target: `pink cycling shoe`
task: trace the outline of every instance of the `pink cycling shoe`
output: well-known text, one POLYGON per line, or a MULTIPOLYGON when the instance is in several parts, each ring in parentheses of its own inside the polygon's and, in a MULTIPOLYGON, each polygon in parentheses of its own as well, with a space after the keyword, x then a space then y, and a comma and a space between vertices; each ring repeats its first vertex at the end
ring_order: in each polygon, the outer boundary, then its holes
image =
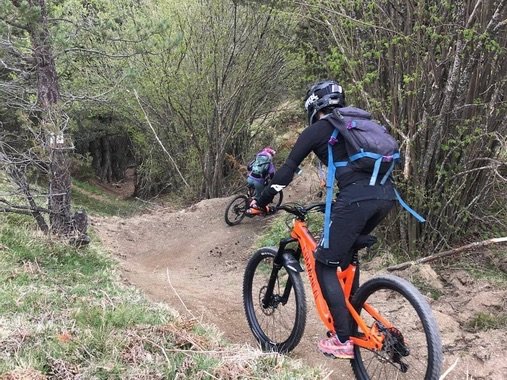
POLYGON ((352 341, 348 340, 344 343, 339 342, 340 341, 335 334, 329 338, 323 339, 319 341, 318 345, 318 349, 324 354, 331 357, 343 359, 354 359, 354 346, 352 341))

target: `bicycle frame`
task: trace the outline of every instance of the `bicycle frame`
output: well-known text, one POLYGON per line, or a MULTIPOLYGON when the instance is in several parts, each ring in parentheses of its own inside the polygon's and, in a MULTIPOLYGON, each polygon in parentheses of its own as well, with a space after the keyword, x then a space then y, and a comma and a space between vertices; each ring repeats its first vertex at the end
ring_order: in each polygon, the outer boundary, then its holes
MULTIPOLYGON (((313 296, 319 317, 330 332, 335 333, 332 316, 321 291, 320 286, 316 277, 314 252, 317 247, 317 243, 308 229, 306 222, 295 218, 293 222, 294 223, 290 234, 292 239, 286 239, 281 241, 278 253, 274 259, 275 267, 268 285, 268 289, 273 289, 274 282, 276 278, 276 267, 280 268, 284 259, 281 254, 285 251, 285 246, 291 242, 297 241, 300 247, 311 287, 313 296)), ((359 337, 350 337, 354 344, 374 351, 382 349, 384 337, 379 331, 377 324, 368 326, 349 301, 357 266, 351 263, 344 271, 337 269, 337 276, 344 293, 346 306, 363 335, 359 337)), ((386 329, 394 326, 386 319, 372 306, 365 303, 362 308, 377 321, 379 321, 386 329)), ((288 297, 291 285, 289 283, 283 295, 284 300, 288 297)), ((271 297, 272 293, 268 291, 263 300, 267 300, 271 297)))

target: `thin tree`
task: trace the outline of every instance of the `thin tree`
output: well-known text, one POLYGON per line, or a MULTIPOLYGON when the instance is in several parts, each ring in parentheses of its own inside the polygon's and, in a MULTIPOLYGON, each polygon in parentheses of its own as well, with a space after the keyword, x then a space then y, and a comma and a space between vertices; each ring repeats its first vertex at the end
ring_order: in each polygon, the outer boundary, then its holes
MULTIPOLYGON (((30 39, 32 56, 30 62, 36 78, 36 104, 23 110, 30 115, 25 124, 36 124, 41 133, 31 133, 36 139, 35 144, 39 146, 37 152, 49 152, 48 168, 38 160, 35 164, 46 170, 49 176, 48 210, 52 234, 69 234, 73 229, 70 208, 71 203, 69 161, 68 152, 72 148, 64 136, 68 120, 60 105, 60 93, 54 57, 52 51, 48 20, 48 15, 45 0, 28 0, 27 2, 12 0, 12 11, 17 11, 17 15, 6 13, 0 19, 11 28, 17 29, 19 34, 27 34, 30 39)), ((4 165, 10 164, 10 168, 7 172, 25 195, 40 228, 46 230, 39 214, 40 208, 35 206, 23 171, 16 160, 8 157, 8 153, 19 153, 18 149, 5 150, 6 144, 3 140, 4 165)), ((17 156, 32 157, 35 155, 21 155, 17 156)), ((11 51, 15 51, 15 47, 11 44, 11 51)), ((9 42, 9 37, 3 40, 9 42)), ((27 163, 23 161, 25 168, 27 163)), ((20 132, 18 136, 24 135, 20 132)))
POLYGON ((350 101, 373 111, 375 117, 397 134, 403 144, 404 168, 396 175, 398 184, 408 201, 426 216, 427 223, 422 225, 404 216, 398 218, 400 229, 390 228, 390 236, 401 239, 410 250, 414 250, 417 241, 437 249, 451 246, 453 241, 479 224, 486 222, 506 230, 505 219, 484 212, 494 204, 505 213, 505 202, 497 201, 495 196, 505 183, 505 160, 507 125, 505 98, 507 94, 505 71, 507 67, 507 1, 460 0, 451 2, 413 0, 377 1, 340 1, 314 0, 297 2, 306 11, 313 49, 311 58, 321 63, 321 74, 335 77, 347 86, 350 101))

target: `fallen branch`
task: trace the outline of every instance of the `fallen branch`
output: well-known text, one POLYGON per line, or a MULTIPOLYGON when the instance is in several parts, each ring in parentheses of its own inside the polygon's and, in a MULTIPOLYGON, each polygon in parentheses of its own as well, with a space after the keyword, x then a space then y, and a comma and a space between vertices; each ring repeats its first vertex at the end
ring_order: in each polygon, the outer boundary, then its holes
POLYGON ((37 206, 35 207, 24 206, 18 205, 13 204, 7 200, 3 198, 0 198, 0 203, 4 203, 7 206, 1 209, 5 212, 18 212, 23 213, 23 214, 28 213, 29 216, 35 212, 44 212, 49 214, 52 212, 46 208, 37 206))
POLYGON ((445 251, 432 255, 418 259, 419 260, 405 262, 400 264, 388 267, 387 270, 390 271, 401 270, 414 265, 425 263, 444 257, 450 256, 473 248, 487 246, 492 244, 505 243, 507 242, 507 237, 500 238, 496 238, 490 239, 483 241, 471 243, 464 246, 445 251))
POLYGON ((24 215, 28 215, 32 216, 33 214, 33 212, 26 210, 19 209, 15 208, 0 208, 0 213, 15 213, 24 215))
POLYGON ((449 374, 453 371, 458 363, 459 359, 458 357, 453 364, 449 367, 439 379, 440 380, 444 380, 447 376, 449 374))
POLYGON ((167 280, 171 288, 188 313, 192 318, 197 320, 197 319, 192 312, 188 309, 186 305, 176 290, 173 286, 171 281, 168 268, 166 268, 166 274, 167 280))

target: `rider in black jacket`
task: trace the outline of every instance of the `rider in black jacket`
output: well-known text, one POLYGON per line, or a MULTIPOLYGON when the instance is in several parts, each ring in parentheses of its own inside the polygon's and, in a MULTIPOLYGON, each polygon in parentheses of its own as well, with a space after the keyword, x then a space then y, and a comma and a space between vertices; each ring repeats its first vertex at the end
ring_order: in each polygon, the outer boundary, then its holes
MULTIPOLYGON (((329 248, 318 247, 315 254, 317 278, 333 318, 336 335, 318 342, 318 349, 324 353, 332 355, 338 358, 353 358, 353 344, 349 338, 352 333, 352 319, 346 308, 343 292, 336 275, 337 268, 345 269, 349 265, 354 254, 353 246, 358 236, 369 234, 388 213, 395 203, 396 196, 390 179, 383 185, 379 184, 380 177, 374 187, 369 184, 372 172, 359 172, 348 166, 337 168, 335 177, 340 189, 332 208, 330 229, 329 248)), ((334 127, 323 117, 337 107, 341 115, 357 118, 371 118, 370 113, 358 108, 345 106, 345 95, 341 86, 334 81, 326 80, 311 86, 306 96, 305 103, 310 125, 302 132, 285 162, 276 173, 272 180, 270 187, 265 189, 259 199, 253 202, 252 207, 266 208, 276 194, 290 183, 304 158, 313 151, 325 166, 328 162, 328 143, 334 127)), ((333 161, 347 161, 347 154, 344 141, 340 138, 333 148, 333 161)), ((356 288, 359 280, 359 267, 356 273, 355 284, 356 288)))

